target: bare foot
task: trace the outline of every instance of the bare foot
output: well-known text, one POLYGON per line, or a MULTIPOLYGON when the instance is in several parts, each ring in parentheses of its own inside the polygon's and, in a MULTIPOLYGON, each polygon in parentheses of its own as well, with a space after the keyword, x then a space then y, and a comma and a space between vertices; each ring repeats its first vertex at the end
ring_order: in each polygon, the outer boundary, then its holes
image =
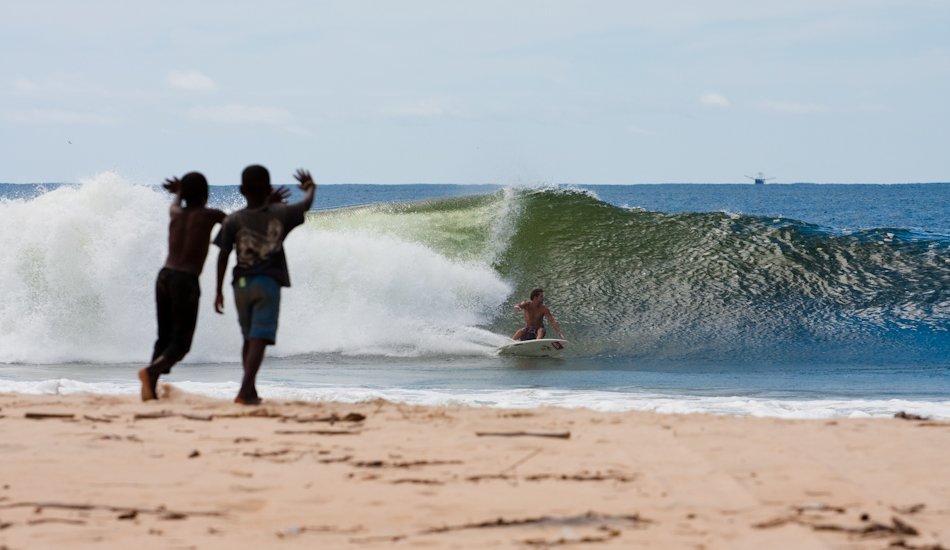
POLYGON ((142 383, 141 396, 143 401, 145 401, 157 399, 156 394, 157 376, 153 381, 151 378, 147 368, 144 368, 138 371, 138 375, 142 383))
POLYGON ((233 402, 246 405, 259 405, 263 402, 259 397, 249 398, 242 397, 238 395, 233 402))

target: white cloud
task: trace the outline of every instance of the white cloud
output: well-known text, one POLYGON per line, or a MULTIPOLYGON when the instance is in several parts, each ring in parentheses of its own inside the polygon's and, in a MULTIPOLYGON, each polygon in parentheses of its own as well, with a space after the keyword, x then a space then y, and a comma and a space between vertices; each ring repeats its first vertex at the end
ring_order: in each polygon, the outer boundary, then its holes
POLYGON ((102 114, 90 113, 83 113, 59 110, 27 109, 29 110, 14 110, 5 112, 5 119, 10 122, 16 122, 36 124, 55 124, 59 123, 74 124, 89 124, 108 125, 117 124, 121 121, 114 116, 102 114))
POLYGON ((725 97, 721 95, 716 93, 711 92, 704 95, 700 98, 701 103, 708 106, 723 107, 729 107, 730 105, 729 101, 725 97))
POLYGON ((225 106, 211 107, 198 107, 190 110, 188 114, 193 119, 227 123, 247 123, 284 124, 290 122, 293 118, 290 112, 284 109, 269 107, 257 107, 238 104, 230 104, 225 106))
POLYGON ((759 110, 777 113, 790 114, 807 114, 831 111, 829 107, 821 104, 805 103, 800 103, 784 101, 765 100, 760 102, 757 106, 759 110))
POLYGON ((194 70, 182 72, 172 70, 167 74, 166 82, 171 86, 175 88, 192 91, 209 91, 217 89, 216 83, 209 77, 199 72, 194 70))
POLYGON ((652 135, 652 133, 642 128, 634 126, 630 126, 626 129, 631 132, 646 135, 652 135))

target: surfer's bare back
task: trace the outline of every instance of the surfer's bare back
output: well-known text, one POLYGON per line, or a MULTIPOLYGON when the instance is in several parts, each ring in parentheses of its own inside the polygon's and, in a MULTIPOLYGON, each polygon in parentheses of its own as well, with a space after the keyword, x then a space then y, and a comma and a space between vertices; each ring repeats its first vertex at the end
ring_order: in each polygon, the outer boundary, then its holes
POLYGON ((531 291, 529 301, 525 301, 514 306, 514 308, 523 311, 526 324, 526 326, 515 333, 512 339, 517 340, 524 341, 544 338, 545 333, 544 320, 546 317, 560 337, 564 338, 557 323, 548 307, 544 303, 544 296, 543 289, 537 287, 531 291))

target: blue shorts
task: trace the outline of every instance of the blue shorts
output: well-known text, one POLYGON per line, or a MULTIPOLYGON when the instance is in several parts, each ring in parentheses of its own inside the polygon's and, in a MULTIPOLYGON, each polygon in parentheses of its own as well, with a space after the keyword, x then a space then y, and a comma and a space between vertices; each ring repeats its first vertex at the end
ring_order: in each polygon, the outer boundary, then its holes
POLYGON ((276 340, 280 302, 280 284, 270 276, 259 275, 239 277, 233 281, 233 288, 237 312, 244 339, 257 338, 267 340, 271 346, 276 340))

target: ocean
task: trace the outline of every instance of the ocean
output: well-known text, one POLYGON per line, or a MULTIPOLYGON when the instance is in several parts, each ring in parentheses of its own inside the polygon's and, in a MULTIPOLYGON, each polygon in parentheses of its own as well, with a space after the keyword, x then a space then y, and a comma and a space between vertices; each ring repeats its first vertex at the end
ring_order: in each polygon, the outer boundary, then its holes
MULTIPOLYGON (((305 225, 292 231, 285 244, 293 287, 284 290, 277 344, 269 349, 257 383, 263 398, 360 401, 382 398, 411 404, 516 407, 550 406, 804 418, 890 416, 899 411, 950 419, 950 183, 882 185, 742 184, 577 185, 322 185, 305 225), (514 307, 535 287, 540 287, 571 346, 557 359, 500 358, 491 353, 524 323, 514 307)), ((76 184, 0 185, 0 392, 132 394, 140 390, 135 371, 149 361, 155 334, 154 279, 167 253, 168 194, 155 185, 134 184, 116 173, 105 173, 76 184)), ((212 310, 216 249, 213 245, 200 282, 204 293, 192 353, 162 380, 188 391, 227 399, 237 394, 241 337, 229 291, 223 316, 212 310)), ((236 187, 212 187, 210 205, 232 211, 244 205, 236 187)))

